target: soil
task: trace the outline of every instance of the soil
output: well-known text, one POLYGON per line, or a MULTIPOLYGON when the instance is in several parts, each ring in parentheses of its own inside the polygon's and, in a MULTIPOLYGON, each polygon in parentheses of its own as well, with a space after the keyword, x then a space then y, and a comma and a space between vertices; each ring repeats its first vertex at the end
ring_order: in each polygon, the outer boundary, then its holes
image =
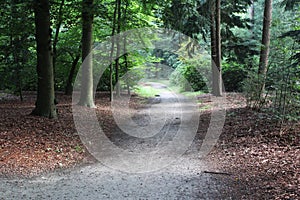
MULTIPOLYGON (((199 107, 204 110, 201 116, 197 134, 192 144, 183 156, 164 168, 156 171, 144 173, 128 173, 116 170, 104 165, 93 157, 83 145, 74 125, 71 104, 71 98, 57 93, 59 118, 55 120, 46 119, 29 115, 34 107, 35 93, 25 93, 23 103, 14 97, 4 98, 0 101, 0 172, 1 176, 0 189, 0 198, 7 199, 300 199, 300 159, 299 155, 300 147, 300 122, 292 122, 281 124, 269 115, 255 112, 246 108, 244 99, 238 94, 227 94, 227 115, 222 134, 216 147, 205 159, 199 158, 199 151, 205 134, 209 125, 211 114, 209 107, 212 103, 209 95, 199 96, 199 107)), ((108 137, 116 144, 128 148, 133 147, 141 150, 149 148, 156 142, 152 140, 146 141, 135 140, 121 133, 116 127, 110 106, 108 93, 97 93, 96 98, 96 112, 101 126, 108 137)), ((145 99, 133 95, 130 100, 130 107, 136 115, 133 119, 141 125, 149 124, 149 116, 144 112, 154 104, 160 104, 164 102, 164 98, 149 101, 145 105, 145 99)), ((177 123, 171 118, 168 123, 176 130, 177 123)))

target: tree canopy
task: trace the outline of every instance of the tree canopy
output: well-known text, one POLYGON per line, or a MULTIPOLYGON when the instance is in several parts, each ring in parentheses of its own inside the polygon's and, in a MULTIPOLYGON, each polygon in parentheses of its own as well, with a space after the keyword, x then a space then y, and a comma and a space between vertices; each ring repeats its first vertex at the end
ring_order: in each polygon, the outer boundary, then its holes
MULTIPOLYGON (((263 19, 265 2, 261 0, 257 1, 246 0, 238 1, 220 1, 220 9, 215 8, 217 1, 207 1, 179 0, 159 1, 113 0, 101 1, 95 0, 92 6, 86 10, 83 6, 82 1, 56 0, 49 2, 51 49, 50 55, 52 60, 54 87, 55 91, 63 91, 67 94, 71 94, 75 77, 81 64, 82 50, 87 48, 81 44, 85 38, 82 26, 86 18, 81 12, 92 13, 93 17, 89 22, 93 25, 91 44, 95 45, 118 33, 142 27, 151 27, 173 29, 193 38, 196 42, 181 45, 186 47, 189 53, 189 57, 193 57, 193 50, 197 45, 205 48, 211 55, 210 63, 215 63, 225 85, 225 91, 246 91, 250 106, 264 105, 265 99, 254 95, 260 92, 255 90, 260 78, 255 75, 259 70, 259 58, 264 48, 260 42, 263 35, 263 19), (220 42, 220 52, 213 48, 220 42), (220 17, 216 16, 218 10, 220 10, 220 17), (220 27, 219 27, 216 19, 220 19, 220 27), (214 58, 220 56, 220 62, 214 58)), ((0 89, 17 94, 22 98, 22 91, 37 91, 39 77, 35 67, 39 61, 35 55, 38 49, 36 43, 38 36, 35 32, 34 8, 35 3, 15 0, 2 1, 1 16, 0 73, 2 82, 0 89)), ((291 98, 297 97, 299 90, 299 10, 299 0, 275 0, 272 4, 274 9, 270 35, 270 54, 267 59, 266 78, 266 89, 268 94, 289 94, 291 98), (285 71, 285 75, 279 76, 276 71, 285 71)), ((146 53, 137 52, 118 56, 117 60, 112 63, 111 69, 106 70, 96 89, 109 92, 116 84, 118 94, 123 86, 119 86, 119 77, 123 76, 126 72, 139 66, 144 62, 152 59, 153 64, 166 64, 175 69, 180 66, 185 71, 190 71, 189 67, 195 67, 195 64, 187 63, 180 56, 167 52, 157 53, 159 49, 148 49, 146 53)), ((119 41, 114 41, 112 52, 118 54, 122 48, 127 48, 119 41)), ((139 70, 137 77, 152 76, 139 70)), ((157 66, 152 71, 157 75, 161 69, 157 66)), ((129 93, 131 87, 128 82, 126 87, 129 93)), ((202 90, 211 89, 209 85, 202 90)), ((277 101, 276 105, 284 105, 277 101)), ((170 74, 169 78, 176 76, 170 74)), ((176 80, 171 81, 176 85, 176 80)), ((198 86, 196 90, 201 90, 198 86)), ((284 100, 288 102, 297 102, 284 100)))

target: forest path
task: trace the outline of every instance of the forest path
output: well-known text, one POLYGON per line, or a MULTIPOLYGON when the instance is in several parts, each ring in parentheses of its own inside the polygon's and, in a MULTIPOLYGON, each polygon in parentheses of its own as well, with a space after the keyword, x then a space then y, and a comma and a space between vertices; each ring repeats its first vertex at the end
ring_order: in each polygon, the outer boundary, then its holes
MULTIPOLYGON (((197 138, 184 154, 163 168, 152 172, 138 173, 129 173, 118 170, 114 170, 101 164, 101 162, 87 166, 54 172, 46 175, 28 179, 2 179, 0 183, 0 199, 88 199, 111 199, 115 200, 130 199, 193 199, 197 200, 202 199, 239 199, 233 191, 231 178, 228 175, 204 173, 212 167, 199 158, 199 144, 201 139, 197 138)), ((172 111, 173 115, 167 116, 165 122, 168 127, 169 137, 178 130, 178 124, 183 123, 182 118, 177 117, 178 113, 176 107, 176 99, 184 97, 173 96, 177 94, 165 91, 160 94, 160 99, 151 106, 140 111, 135 120, 141 120, 136 122, 142 124, 149 123, 148 110, 152 108, 152 112, 159 112, 163 109, 172 111), (174 108, 166 107, 166 104, 174 108)), ((164 131, 154 137, 147 138, 142 141, 131 136, 124 134, 119 130, 115 130, 114 136, 110 139, 117 145, 127 149, 142 152, 147 151, 163 138, 164 131)), ((164 159, 170 159, 170 155, 163 154, 159 155, 164 159)), ((159 88, 163 86, 153 82, 153 88, 159 88)))

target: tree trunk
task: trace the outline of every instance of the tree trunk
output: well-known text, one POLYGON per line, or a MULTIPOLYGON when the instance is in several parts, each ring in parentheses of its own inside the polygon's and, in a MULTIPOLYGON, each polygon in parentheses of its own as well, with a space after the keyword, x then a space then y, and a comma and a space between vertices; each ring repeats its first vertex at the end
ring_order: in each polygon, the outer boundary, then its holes
POLYGON ((22 35, 16 34, 19 29, 18 26, 19 24, 15 22, 18 22, 19 16, 18 17, 19 12, 17 8, 17 2, 16 0, 12 0, 11 3, 11 18, 17 21, 13 21, 11 22, 10 31, 10 48, 12 49, 12 53, 13 59, 12 67, 15 71, 14 77, 15 76, 14 82, 17 90, 16 92, 20 95, 19 96, 21 101, 23 101, 22 80, 22 75, 21 71, 23 66, 24 66, 24 55, 23 51, 25 51, 22 40, 23 41, 25 41, 28 36, 23 34, 22 35))
POLYGON ((113 15, 113 21, 112 34, 112 38, 111 36, 112 41, 110 42, 112 42, 110 56, 110 101, 113 101, 113 56, 114 52, 115 38, 114 38, 116 27, 117 14, 118 0, 116 0, 115 3, 115 7, 113 15))
POLYGON ((265 82, 267 73, 268 65, 268 60, 270 44, 270 30, 272 18, 272 0, 265 0, 264 17, 263 24, 262 41, 262 45, 260 53, 259 67, 258 74, 262 77, 260 89, 260 95, 262 95, 265 89, 265 82))
POLYGON ((95 107, 94 101, 93 88, 93 74, 92 57, 90 53, 92 49, 92 41, 93 19, 93 0, 83 0, 82 5, 82 63, 83 61, 82 70, 81 91, 80 102, 77 104, 88 107, 93 108, 95 107))
MULTIPOLYGON (((125 71, 128 72, 128 61, 127 44, 127 37, 125 34, 124 36, 123 49, 124 55, 125 71)), ((129 4, 128 0, 126 0, 125 3, 124 15, 123 20, 123 26, 126 27, 127 19, 127 12, 129 4)), ((128 78, 126 80, 127 89, 127 93, 130 97, 131 94, 129 81, 127 80, 128 78)))
POLYGON ((220 10, 221 12, 220 4, 220 0, 216 0, 211 2, 211 49, 212 69, 212 94, 215 96, 222 96, 222 88, 221 63, 221 29, 220 25, 221 17, 220 10))
POLYGON ((34 115, 42 116, 50 118, 57 118, 56 107, 54 101, 54 80, 52 60, 51 36, 50 19, 50 15, 49 8, 50 10, 49 0, 37 0, 34 7, 35 17, 36 38, 37 46, 37 63, 38 85, 37 98, 35 108, 32 112, 33 116, 34 115))
POLYGON ((55 32, 55 33, 53 41, 53 63, 54 83, 55 81, 56 64, 57 54, 57 48, 56 48, 57 46, 59 34, 60 28, 62 24, 63 18, 63 8, 65 0, 61 0, 60 7, 59 5, 58 18, 56 23, 55 32))
MULTIPOLYGON (((249 31, 250 31, 251 38, 254 42, 256 40, 255 29, 255 4, 254 0, 251 0, 251 3, 249 9, 249 16, 251 25, 249 26, 251 27, 249 31)), ((252 50, 251 50, 249 54, 249 58, 248 65, 247 69, 252 69, 255 62, 254 59, 256 53, 252 50)))
POLYGON ((72 63, 70 72, 68 77, 67 84, 65 90, 65 95, 72 95, 73 89, 73 80, 76 69, 76 67, 80 59, 80 54, 77 54, 75 58, 72 63))
POLYGON ((250 19, 251 25, 251 31, 252 39, 256 38, 255 37, 255 33, 254 31, 255 25, 255 5, 254 0, 251 0, 251 4, 249 10, 250 19))
POLYGON ((217 55, 216 46, 216 41, 215 18, 215 7, 214 0, 211 0, 211 20, 210 18, 211 22, 210 27, 211 43, 211 59, 212 69, 216 67, 216 59, 217 55))
MULTIPOLYGON (((119 97, 120 97, 120 91, 119 74, 119 64, 120 48, 120 40, 119 35, 116 39, 117 50, 116 55, 115 70, 116 88, 116 96, 119 97)), ((121 31, 121 0, 117 0, 117 33, 118 35, 121 31)))

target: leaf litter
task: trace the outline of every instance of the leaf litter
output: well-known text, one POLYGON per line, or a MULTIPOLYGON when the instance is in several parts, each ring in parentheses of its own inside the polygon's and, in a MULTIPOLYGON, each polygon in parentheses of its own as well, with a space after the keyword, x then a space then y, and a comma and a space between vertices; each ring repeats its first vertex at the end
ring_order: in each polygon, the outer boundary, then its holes
MULTIPOLYGON (((284 124, 280 124, 269 115, 256 112, 245 108, 245 99, 240 94, 227 94, 227 117, 221 136, 217 145, 206 159, 214 165, 217 170, 230 175, 237 183, 246 185, 247 191, 236 191, 242 193, 243 199, 300 199, 300 122, 288 122, 284 124)), ((62 168, 69 168, 95 161, 82 144, 74 126, 71 104, 71 97, 60 94, 56 94, 59 102, 57 106, 59 119, 53 120, 29 115, 34 107, 35 95, 30 93, 24 95, 23 103, 14 98, 1 99, 0 104, 0 176, 20 176, 31 177, 62 168)), ((104 93, 96 93, 96 111, 99 122, 108 137, 115 126, 108 94, 104 93)), ((206 116, 201 122, 198 130, 200 139, 208 126, 209 122, 211 102, 207 96, 200 97, 199 107, 206 108, 206 116)), ((129 103, 132 112, 136 112, 139 108, 143 107, 144 100, 134 96, 129 103)))

